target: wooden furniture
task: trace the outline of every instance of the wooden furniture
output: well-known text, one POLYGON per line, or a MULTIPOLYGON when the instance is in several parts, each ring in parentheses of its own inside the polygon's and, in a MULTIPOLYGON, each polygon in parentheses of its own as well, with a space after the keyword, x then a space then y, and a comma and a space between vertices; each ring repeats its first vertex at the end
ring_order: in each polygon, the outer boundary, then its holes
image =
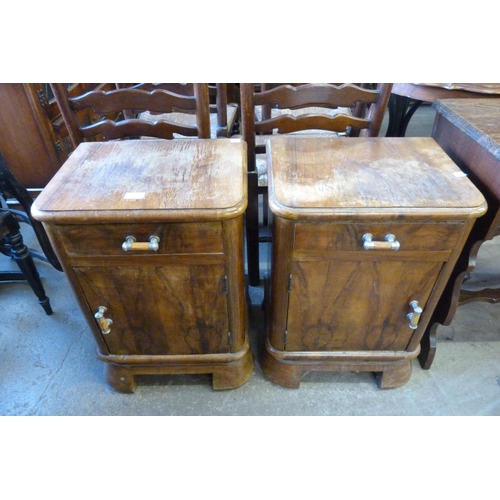
POLYGON ((0 101, 2 105, 0 109, 0 149, 11 168, 22 184, 29 188, 41 190, 60 167, 64 160, 64 152, 51 122, 49 106, 49 102, 46 98, 41 84, 1 83, 0 88, 0 101))
MULTIPOLYGON (((230 91, 227 83, 217 83, 208 85, 210 108, 210 138, 217 138, 230 137, 237 121, 238 115, 238 105, 234 101, 234 92, 230 91), (232 101, 228 103, 228 95, 233 97, 232 101)), ((163 89, 184 96, 194 96, 194 83, 140 83, 138 84, 117 84, 117 88, 125 88, 129 87, 150 91, 157 89, 163 89)), ((165 113, 153 113, 146 111, 140 114, 139 118, 154 122, 160 120, 165 120, 175 122, 194 127, 196 124, 196 115, 194 111, 188 112, 181 110, 165 113)), ((129 111, 126 117, 131 119, 133 114, 129 111)))
POLYGON ((246 219, 246 229, 249 283, 254 286, 258 285, 260 279, 259 264, 259 195, 265 196, 267 191, 267 168, 264 160, 259 168, 258 156, 265 153, 265 139, 274 133, 287 134, 307 131, 339 133, 346 135, 354 133, 372 137, 378 135, 390 94, 391 84, 380 84, 374 90, 353 84, 284 84, 280 85, 262 84, 258 87, 252 83, 241 83, 240 87, 241 95, 241 122, 243 139, 248 143, 248 174, 249 198, 246 219), (361 113, 365 106, 369 106, 368 115, 361 113))
POLYGON ((444 150, 484 195, 487 201, 488 207, 486 214, 476 221, 454 268, 447 286, 429 323, 422 341, 422 348, 419 359, 423 369, 429 369, 434 359, 436 351, 436 330, 439 325, 450 325, 459 305, 476 300, 483 300, 493 303, 500 300, 500 293, 498 289, 487 289, 474 292, 466 289, 466 279, 475 270, 477 254, 482 243, 497 236, 500 223, 500 100, 496 98, 483 99, 454 99, 438 100, 434 104, 437 113, 432 135, 444 150))
POLYGON ((16 216, 24 222, 32 226, 34 232, 40 246, 41 252, 36 249, 29 249, 32 256, 50 263, 57 271, 62 271, 62 268, 41 222, 34 219, 31 213, 31 208, 33 203, 33 199, 30 193, 13 174, 0 151, 0 200, 12 200, 16 202, 22 210, 13 209, 11 210, 16 216))
POLYGON ((404 137, 409 123, 416 110, 425 102, 432 103, 436 100, 441 99, 474 98, 500 98, 500 84, 496 83, 467 83, 457 84, 435 83, 394 83, 392 89, 392 94, 389 103, 389 119, 388 128, 386 134, 387 137, 404 137))
POLYGON ((269 205, 274 217, 273 230, 272 272, 266 291, 266 313, 268 317, 268 332, 261 363, 265 374, 273 381, 283 386, 298 387, 302 373, 307 370, 343 370, 376 372, 379 386, 385 388, 401 386, 410 378, 412 358, 418 356, 420 340, 475 219, 486 211, 485 201, 481 194, 431 138, 388 139, 384 138, 310 138, 289 136, 270 139, 268 143, 269 177, 269 205))
POLYGON ((43 308, 47 315, 53 314, 49 298, 47 297, 38 272, 32 257, 27 247, 24 243, 19 224, 14 214, 7 210, 0 210, 0 251, 5 254, 14 259, 20 270, 21 271, 0 271, 0 282, 27 281, 38 298, 39 303, 43 308))
MULTIPOLYGON (((29 191, 32 197, 36 197, 62 165, 73 149, 68 137, 67 131, 56 102, 53 98, 49 84, 37 83, 0 83, 0 90, 0 148, 11 170, 16 177, 29 191)), ((71 96, 78 95, 96 87, 106 89, 111 88, 110 84, 74 83, 69 85, 68 91, 71 96)), ((84 113, 80 113, 80 119, 89 123, 96 118, 91 111, 84 113)))
POLYGON ((105 141, 115 139, 148 137, 166 139, 173 139, 175 134, 189 137, 210 138, 210 120, 208 84, 194 84, 194 95, 181 95, 162 89, 156 89, 151 91, 134 88, 120 88, 108 91, 96 90, 74 97, 69 94, 66 84, 51 83, 51 87, 60 109, 74 147, 84 141, 105 141), (156 121, 141 119, 136 116, 142 112, 169 113, 177 110, 183 110, 194 112, 196 117, 196 125, 184 124, 164 120, 156 121), (89 109, 103 118, 90 124, 81 121, 78 114, 89 109), (123 112, 125 116, 121 120, 118 112, 123 112))
POLYGON ((246 205, 246 171, 245 144, 237 139, 165 141, 152 139, 80 144, 37 200, 33 208, 34 215, 43 222, 58 254, 97 343, 99 359, 106 363, 108 383, 117 390, 129 392, 134 390, 134 377, 140 374, 212 373, 214 389, 229 389, 243 384, 251 374, 253 365, 248 338, 244 286, 243 245, 243 216, 246 205))

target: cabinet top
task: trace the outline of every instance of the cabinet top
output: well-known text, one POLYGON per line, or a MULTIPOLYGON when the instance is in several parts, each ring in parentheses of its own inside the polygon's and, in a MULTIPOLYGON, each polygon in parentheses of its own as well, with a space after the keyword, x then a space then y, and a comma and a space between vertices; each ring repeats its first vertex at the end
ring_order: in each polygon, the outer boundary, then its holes
POLYGON ((483 214, 486 209, 485 198, 432 138, 350 138, 281 136, 269 140, 267 146, 270 209, 277 215, 291 219, 327 219, 368 217, 379 218, 422 217, 436 219, 455 219, 474 218, 483 214))
POLYGON ((188 139, 160 140, 159 139, 81 143, 35 201, 32 211, 35 218, 44 221, 83 223, 96 219, 100 222, 118 222, 128 220, 218 220, 236 217, 244 212, 247 202, 246 145, 243 141, 230 139, 188 139))

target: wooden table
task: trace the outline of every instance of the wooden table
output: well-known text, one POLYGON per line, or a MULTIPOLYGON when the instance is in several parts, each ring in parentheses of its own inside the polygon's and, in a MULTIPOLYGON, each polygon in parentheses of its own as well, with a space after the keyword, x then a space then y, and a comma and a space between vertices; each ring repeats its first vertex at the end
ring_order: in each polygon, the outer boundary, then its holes
POLYGON ((135 389, 135 375, 212 373, 214 389, 229 389, 243 384, 252 373, 253 365, 248 336, 243 257, 243 219, 246 206, 246 150, 243 141, 226 139, 210 140, 179 139, 96 142, 80 144, 37 199, 33 207, 34 216, 42 221, 59 256, 98 346, 98 357, 106 363, 107 382, 118 391, 131 392, 135 389))
POLYGON ((485 215, 476 220, 469 237, 451 275, 450 280, 433 315, 422 340, 419 360, 424 369, 430 368, 436 352, 436 328, 440 325, 450 325, 458 305, 475 300, 494 302, 500 300, 500 289, 491 289, 474 292, 467 292, 461 288, 467 276, 474 270, 478 251, 483 242, 497 236, 500 223, 500 99, 481 99, 453 99, 439 100, 434 103, 437 115, 432 135, 454 162, 461 168, 484 195, 488 204, 488 209, 485 215))
POLYGON ((411 359, 418 355, 420 339, 475 219, 486 211, 484 197, 431 138, 343 138, 283 136, 270 139, 267 146, 269 175, 269 207, 273 214, 272 271, 266 287, 267 338, 262 357, 262 370, 273 382, 290 387, 299 387, 302 372, 309 370, 343 370, 376 372, 380 388, 396 387, 405 383, 411 375, 411 359))
POLYGON ((425 102, 433 103, 435 100, 442 99, 475 98, 500 98, 500 84, 474 83, 453 84, 437 83, 394 83, 391 93, 391 97, 389 103, 389 122, 386 137, 404 137, 406 132, 407 127, 415 111, 425 102))

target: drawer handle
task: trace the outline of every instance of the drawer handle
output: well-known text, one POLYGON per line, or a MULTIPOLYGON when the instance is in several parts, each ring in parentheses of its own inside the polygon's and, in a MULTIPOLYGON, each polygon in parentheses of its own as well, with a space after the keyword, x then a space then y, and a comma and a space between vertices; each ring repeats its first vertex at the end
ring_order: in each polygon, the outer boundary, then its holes
POLYGON ((385 237, 385 241, 373 241, 373 235, 369 233, 363 234, 363 246, 365 250, 399 250, 400 244, 396 239, 396 237, 392 234, 387 234, 385 237))
POLYGON ((423 309, 418 305, 418 301, 415 300, 410 302, 410 306, 412 310, 412 312, 408 313, 407 316, 410 322, 409 323, 409 328, 413 329, 417 329, 419 321, 420 318, 423 311, 423 309))
POLYGON ((105 318, 104 316, 105 312, 106 314, 107 308, 103 306, 99 306, 97 311, 94 315, 94 316, 98 323, 100 327, 102 335, 103 334, 108 334, 111 332, 110 325, 112 325, 113 321, 109 318, 105 318))
POLYGON ((156 236, 150 236, 149 242, 138 242, 134 236, 127 236, 124 243, 122 245, 122 249, 125 251, 157 251, 159 248, 159 243, 160 239, 156 236))

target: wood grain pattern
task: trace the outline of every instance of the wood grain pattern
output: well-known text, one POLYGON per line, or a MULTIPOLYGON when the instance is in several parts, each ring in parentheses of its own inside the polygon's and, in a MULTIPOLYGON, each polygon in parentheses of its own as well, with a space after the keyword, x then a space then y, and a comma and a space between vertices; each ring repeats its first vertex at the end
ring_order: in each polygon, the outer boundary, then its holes
POLYGON ((262 362, 264 372, 276 383, 290 387, 299 387, 301 374, 307 370, 354 370, 375 371, 380 388, 397 387, 407 382, 411 373, 411 359, 418 355, 420 341, 476 217, 484 213, 486 206, 485 199, 432 139, 340 139, 295 137, 271 139, 268 144, 268 157, 270 165, 270 208, 273 212, 272 286, 266 287, 266 300, 270 318, 262 362), (398 250, 365 250, 362 236, 371 233, 374 240, 385 241, 386 234, 393 234, 399 243, 398 250), (416 301, 423 310, 417 328, 410 328, 411 301, 416 301))
POLYGON ((228 330, 227 296, 224 291, 224 266, 197 265, 143 266, 136 265, 115 267, 78 267, 73 270, 83 288, 91 310, 95 312, 99 306, 105 306, 108 310, 107 314, 113 321, 111 332, 103 337, 111 354, 141 354, 148 355, 171 354, 195 354, 229 352, 228 330))
POLYGON ((339 138, 301 138, 280 137, 270 139, 272 153, 267 156, 272 179, 270 183, 270 203, 274 212, 289 218, 311 216, 333 219, 363 212, 372 217, 408 216, 437 218, 442 215, 449 219, 450 211, 456 210, 456 216, 468 216, 475 217, 484 213, 486 207, 482 195, 470 182, 431 138, 359 138, 346 140, 339 138))
POLYGON ((205 220, 231 218, 243 213, 246 207, 246 165, 245 144, 241 141, 228 139, 212 140, 179 140, 172 141, 152 140, 123 141, 99 143, 82 143, 75 151, 36 201, 34 209, 40 220, 50 220, 57 214, 58 221, 70 222, 74 219, 98 218, 99 223, 110 222, 115 223, 125 219, 166 221, 205 220), (228 188, 229 180, 233 186, 243 186, 243 191, 228 188))
POLYGON ((464 132, 500 160, 500 101, 497 97, 496 99, 455 99, 436 101, 434 106, 437 112, 447 119, 453 122, 455 126, 464 132))
POLYGON ((138 141, 81 144, 37 201, 36 213, 46 227, 98 346, 98 357, 107 363, 106 380, 118 391, 133 392, 137 374, 189 373, 212 373, 213 389, 229 389, 243 384, 252 373, 253 364, 248 337, 243 260, 243 220, 246 203, 246 175, 245 150, 242 141, 221 140, 138 141), (159 237, 158 250, 123 251, 122 244, 128 235, 146 243, 152 235, 159 237), (100 307, 106 307, 105 318, 112 320, 109 333, 102 332, 103 319, 100 323, 93 317, 100 307))
MULTIPOLYGON (((420 307, 425 307, 431 291, 442 267, 442 262, 394 262, 387 259, 370 262, 360 260, 342 261, 329 260, 320 262, 307 262, 293 263, 291 267, 292 280, 287 327, 287 343, 283 350, 298 351, 340 351, 382 350, 405 351, 414 332, 409 326, 406 314, 410 312, 409 302, 418 300, 420 307)), ((271 339, 272 344, 278 347, 276 343, 271 339)))
MULTIPOLYGON (((423 251, 450 251, 454 248, 457 239, 463 231, 463 223, 458 222, 454 224, 446 223, 401 223, 373 222, 361 223, 339 223, 333 226, 326 223, 314 223, 300 222, 296 224, 295 229, 294 252, 309 251, 313 248, 317 251, 331 252, 346 251, 351 252, 358 251, 366 253, 363 247, 363 235, 370 232, 375 240, 383 241, 385 236, 393 233, 400 244, 399 254, 409 251, 425 252, 423 251)), ((394 252, 388 254, 394 255, 394 252)))
POLYGON ((108 256, 153 255, 200 253, 220 253, 224 252, 222 237, 222 226, 220 222, 190 222, 190 223, 120 224, 100 224, 88 225, 74 224, 66 225, 57 231, 59 240, 66 253, 74 257, 108 256), (138 241, 147 241, 152 234, 160 238, 158 251, 154 252, 146 250, 142 252, 124 252, 122 245, 128 235, 136 237, 138 241))

